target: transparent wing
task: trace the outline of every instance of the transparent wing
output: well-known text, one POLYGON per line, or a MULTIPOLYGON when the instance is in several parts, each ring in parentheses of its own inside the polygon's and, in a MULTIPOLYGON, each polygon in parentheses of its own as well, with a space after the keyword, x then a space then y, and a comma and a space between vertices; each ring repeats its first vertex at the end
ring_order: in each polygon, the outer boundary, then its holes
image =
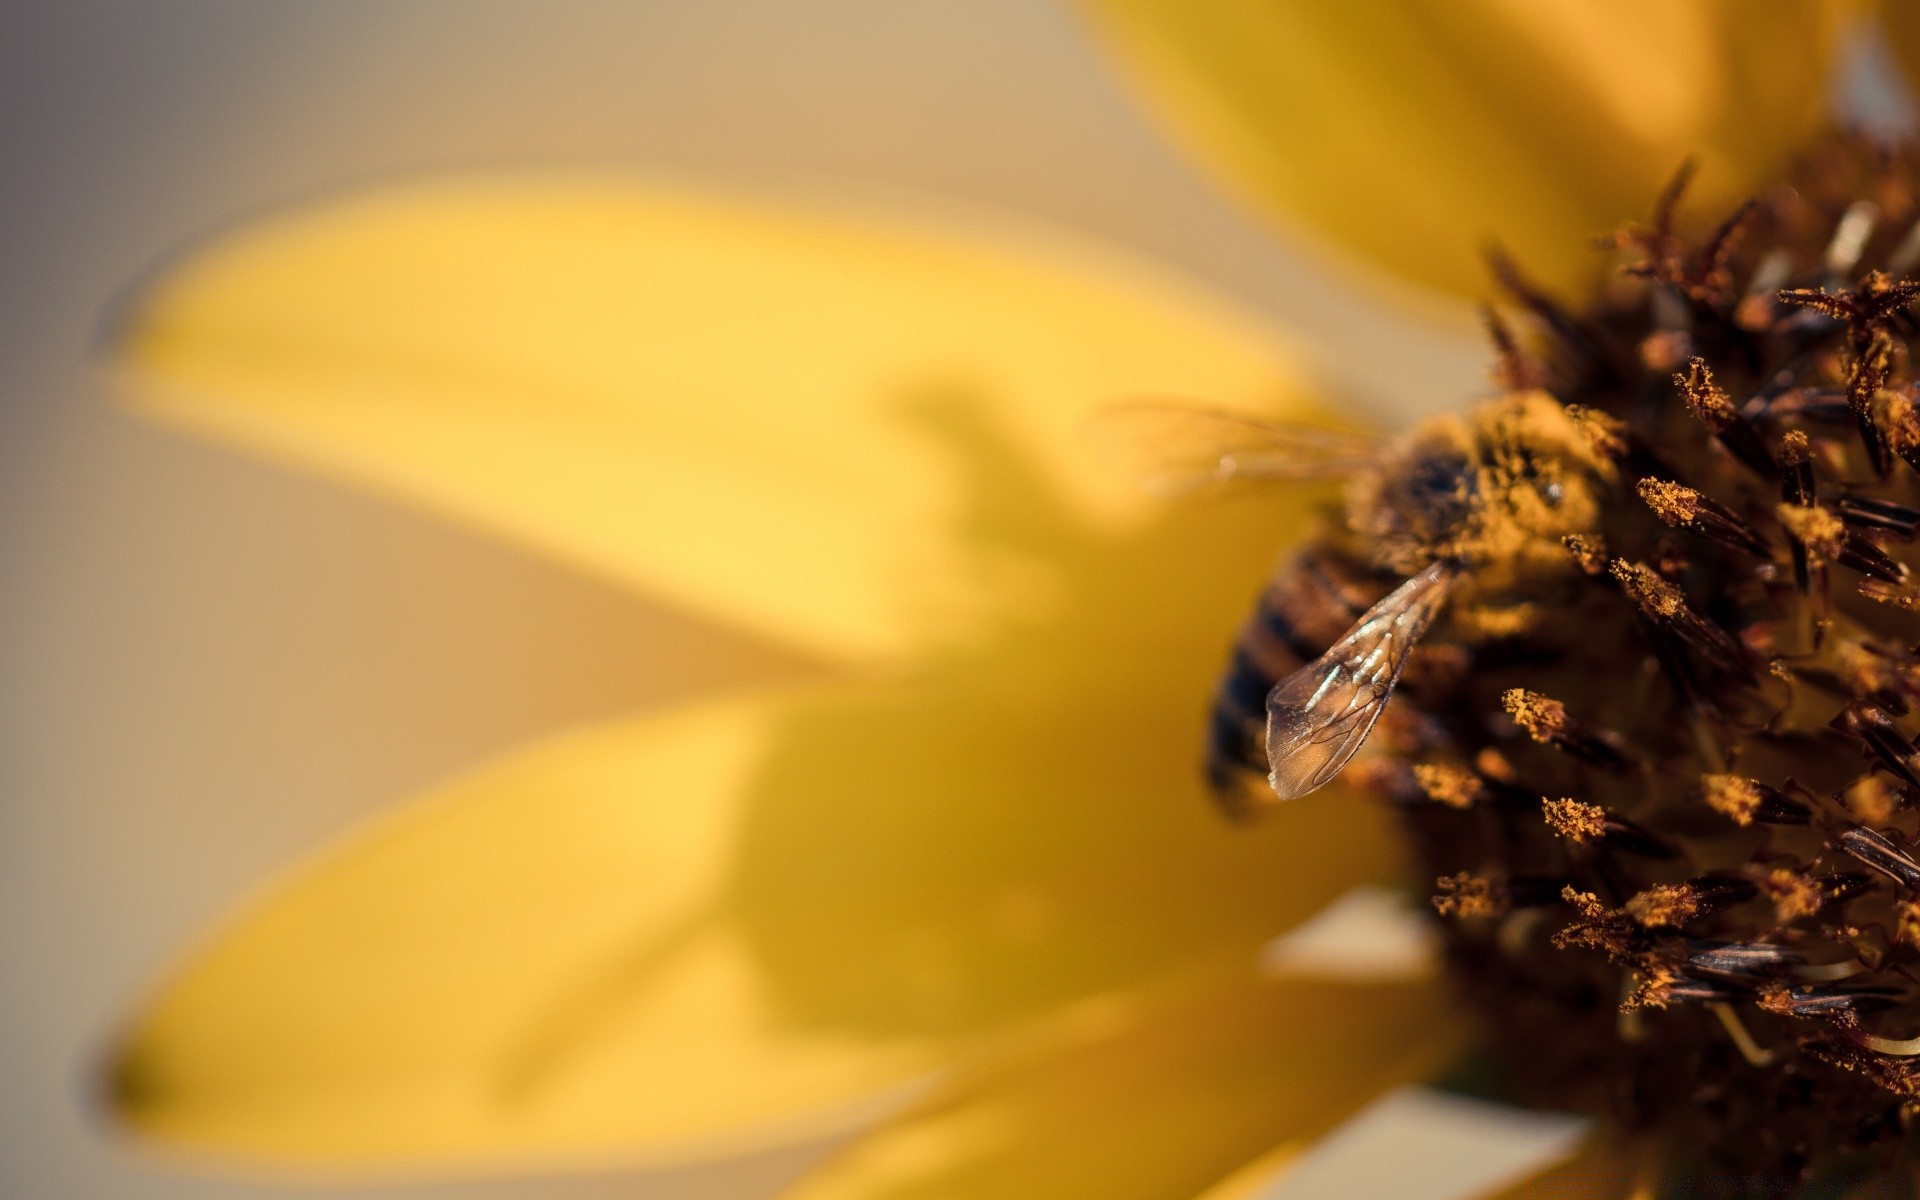
POLYGON ((1318 480, 1338 477, 1368 465, 1377 457, 1382 443, 1375 439, 1172 401, 1136 401, 1109 405, 1089 419, 1086 433, 1096 452, 1116 469, 1156 495, 1172 495, 1249 480, 1318 480))
POLYGON ((1277 684, 1267 699, 1267 746, 1272 790, 1280 800, 1297 799, 1325 785, 1344 767, 1362 745, 1381 714, 1414 646, 1434 621, 1459 571, 1453 563, 1436 562, 1418 573, 1363 614, 1356 623, 1330 650, 1277 684))

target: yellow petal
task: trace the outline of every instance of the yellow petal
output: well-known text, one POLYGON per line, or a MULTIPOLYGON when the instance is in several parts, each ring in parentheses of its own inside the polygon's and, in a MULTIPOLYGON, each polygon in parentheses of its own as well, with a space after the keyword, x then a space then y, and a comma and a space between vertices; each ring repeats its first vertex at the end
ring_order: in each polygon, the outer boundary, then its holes
POLYGON ((1457 1037, 1438 987, 1351 987, 1305 984, 1244 985, 1145 1011, 1121 1003, 1086 1007, 1082 1036, 1061 1048, 957 1081, 919 1111, 862 1140, 798 1187, 786 1200, 1143 1200, 1197 1195, 1233 1168, 1275 1144, 1304 1145, 1381 1091, 1435 1069, 1457 1037))
POLYGON ((1250 974, 1266 941, 1356 884, 1391 874, 1390 843, 1372 806, 1330 788, 1250 830, 1219 819, 1195 779, 1205 694, 1245 595, 1300 509, 1279 498, 1198 507, 1110 538, 1038 502, 999 498, 1038 558, 1057 567, 1064 617, 1012 628, 993 646, 952 657, 919 681, 845 688, 614 726, 536 748, 429 797, 271 889, 185 965, 131 1030, 118 1062, 118 1105, 139 1130, 205 1151, 321 1168, 656 1152, 668 1144, 726 1145, 814 1131, 852 1106, 1096 994, 1126 995, 1209 962, 1250 974))
POLYGON ((252 225, 197 251, 140 292, 116 324, 106 353, 144 409, 208 434, 433 505, 598 571, 829 655, 878 657, 965 632, 1032 597, 1021 559, 985 555, 953 528, 963 506, 1009 455, 1029 457, 1084 511, 1111 511, 1120 490, 1089 464, 1073 430, 1091 407, 1142 392, 1278 405, 1299 392, 1288 354, 1269 333, 1135 263, 1029 232, 965 235, 761 207, 613 179, 516 178, 442 181, 395 188, 252 225), (997 441, 968 440, 985 426, 997 441))
POLYGON ((1307 1200, 1311 1197, 1354 1196, 1392 1196, 1400 1200, 1474 1200, 1542 1176, 1575 1156, 1592 1136, 1592 1120, 1574 1114, 1530 1111, 1413 1084, 1395 1088, 1373 1099, 1366 1107, 1306 1149, 1288 1146, 1251 1164, 1208 1191, 1200 1200, 1307 1200))
POLYGON ((1689 154, 1702 160, 1691 205, 1711 220, 1778 169, 1819 120, 1840 4, 1793 0, 1359 0, 1341 4, 1273 3, 1266 0, 1085 0, 1161 117, 1255 205, 1324 236, 1344 250, 1424 285, 1474 297, 1487 292, 1480 248, 1498 238, 1536 278, 1565 289, 1590 283, 1603 261, 1588 248, 1591 237, 1646 213, 1663 182, 1689 154))
POLYGON ((1920 13, 1913 4, 1896 1, 1878 4, 1876 7, 1887 42, 1898 64, 1903 69, 1910 88, 1912 80, 1920 79, 1920 13))
POLYGON ((527 1160, 752 1127, 763 1137, 817 1131, 792 1119, 912 1078, 928 1061, 911 1046, 859 1045, 782 1030, 739 930, 714 916, 743 814, 740 803, 770 738, 768 711, 746 703, 606 728, 540 746, 453 784, 361 834, 269 891, 190 960, 136 1023, 116 1056, 111 1102, 142 1133, 186 1147, 299 1165, 374 1164, 466 1154, 527 1160))
POLYGON ((1643 1200, 1649 1193, 1635 1190, 1637 1185, 1643 1186, 1644 1175, 1637 1170, 1621 1145, 1602 1134, 1591 1139, 1575 1157, 1524 1182, 1502 1191, 1486 1200, 1629 1200, 1643 1200))

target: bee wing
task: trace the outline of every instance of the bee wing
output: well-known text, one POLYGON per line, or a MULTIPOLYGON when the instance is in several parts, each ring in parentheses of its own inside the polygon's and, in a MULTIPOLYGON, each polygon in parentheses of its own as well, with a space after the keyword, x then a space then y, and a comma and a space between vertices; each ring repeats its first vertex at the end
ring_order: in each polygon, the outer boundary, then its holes
POLYGON ((1291 674, 1274 687, 1267 700, 1267 746, 1272 790, 1280 800, 1297 799, 1327 784, 1361 747, 1383 710, 1412 650, 1435 619, 1459 570, 1453 563, 1434 562, 1370 608, 1343 637, 1322 656, 1291 674))
POLYGON ((1375 439, 1171 401, 1133 401, 1106 406, 1090 417, 1086 432, 1097 453, 1147 491, 1160 495, 1173 495, 1245 480, 1318 480, 1338 477, 1366 466, 1378 456, 1381 444, 1375 439))

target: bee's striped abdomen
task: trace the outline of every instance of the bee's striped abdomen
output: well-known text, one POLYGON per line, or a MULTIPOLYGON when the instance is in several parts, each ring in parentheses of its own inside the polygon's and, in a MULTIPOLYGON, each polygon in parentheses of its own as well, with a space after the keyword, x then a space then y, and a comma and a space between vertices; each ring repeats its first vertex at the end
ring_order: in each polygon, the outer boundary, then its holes
POLYGON ((1328 547, 1312 545, 1282 564, 1261 594, 1256 609, 1240 631, 1226 671, 1216 691, 1207 733, 1206 776, 1224 807, 1236 815, 1244 814, 1266 789, 1267 762, 1265 750, 1266 698, 1277 682, 1326 651, 1386 589, 1370 571, 1328 547))

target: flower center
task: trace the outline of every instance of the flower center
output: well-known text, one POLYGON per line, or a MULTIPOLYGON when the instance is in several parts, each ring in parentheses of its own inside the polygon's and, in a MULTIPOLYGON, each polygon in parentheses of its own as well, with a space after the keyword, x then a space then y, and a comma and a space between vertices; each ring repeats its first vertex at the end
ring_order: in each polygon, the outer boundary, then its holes
POLYGON ((1920 518, 1920 417, 1910 352, 1920 261, 1920 165, 1908 155, 1837 137, 1810 156, 1793 180, 1695 235, 1677 227, 1678 180, 1647 225, 1624 229, 1612 243, 1631 264, 1583 312, 1560 307, 1502 263, 1502 279, 1536 336, 1493 325, 1506 399, 1414 432, 1411 455, 1445 444, 1475 455, 1473 520, 1449 522, 1447 547, 1403 517, 1422 508, 1372 482, 1356 488, 1347 553, 1402 574, 1425 552, 1462 561, 1462 582, 1375 735, 1384 751, 1353 774, 1398 807, 1444 927, 1447 963, 1505 1088, 1532 1103, 1602 1113, 1616 1129, 1657 1146, 1668 1178, 1718 1181, 1727 1194, 1788 1194, 1797 1181, 1900 1160, 1920 1098, 1920 759, 1920 595, 1907 566, 1920 518), (1514 396, 1548 397, 1582 442, 1577 451, 1533 446, 1553 434, 1550 418, 1515 407, 1514 396), (1494 437, 1490 421, 1521 422, 1494 437))

